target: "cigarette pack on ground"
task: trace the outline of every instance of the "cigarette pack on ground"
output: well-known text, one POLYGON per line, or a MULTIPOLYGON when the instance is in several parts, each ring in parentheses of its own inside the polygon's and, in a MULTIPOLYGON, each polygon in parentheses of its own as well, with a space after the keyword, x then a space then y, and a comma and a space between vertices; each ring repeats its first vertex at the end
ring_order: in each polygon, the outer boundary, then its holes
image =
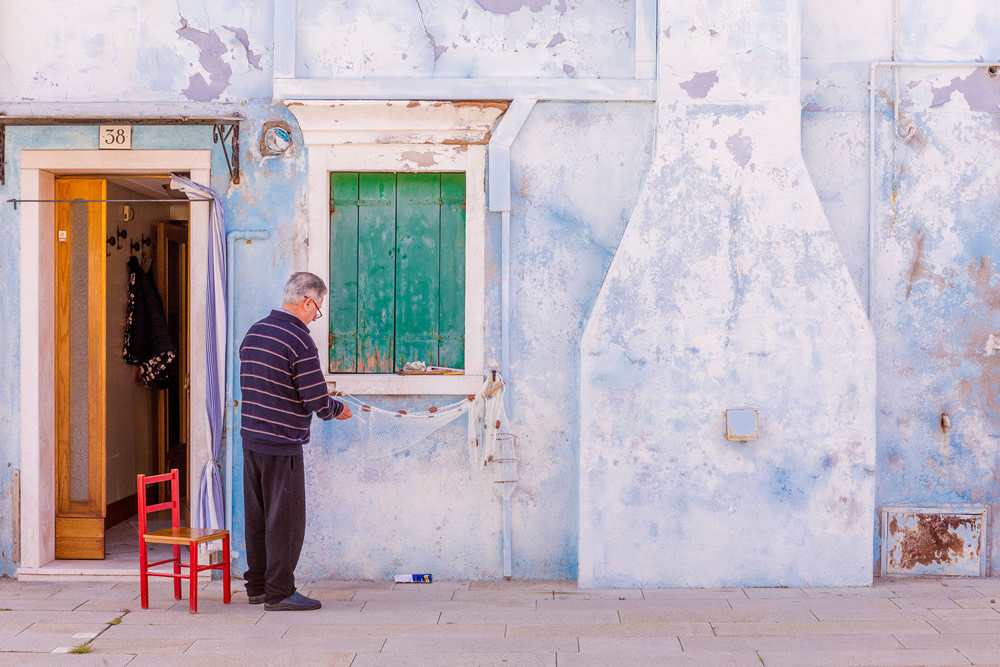
POLYGON ((395 583, 432 583, 432 574, 397 574, 395 577, 395 583))

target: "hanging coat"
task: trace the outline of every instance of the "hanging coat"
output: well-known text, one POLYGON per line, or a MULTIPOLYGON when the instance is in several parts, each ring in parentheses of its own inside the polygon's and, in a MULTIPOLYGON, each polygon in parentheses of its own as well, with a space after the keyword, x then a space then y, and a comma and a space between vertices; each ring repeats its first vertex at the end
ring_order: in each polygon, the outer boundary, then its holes
POLYGON ((170 366, 177 355, 177 349, 169 333, 161 299, 151 278, 142 268, 137 258, 133 255, 128 261, 128 300, 123 352, 125 363, 139 366, 139 375, 146 386, 164 388, 168 385, 170 366))

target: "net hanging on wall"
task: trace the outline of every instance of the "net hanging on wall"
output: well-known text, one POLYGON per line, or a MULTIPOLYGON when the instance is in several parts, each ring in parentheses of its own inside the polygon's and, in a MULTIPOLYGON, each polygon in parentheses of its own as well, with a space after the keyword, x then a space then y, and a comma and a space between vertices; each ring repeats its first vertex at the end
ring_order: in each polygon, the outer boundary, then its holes
POLYGON ((507 428, 503 397, 504 381, 498 373, 490 372, 479 391, 450 404, 421 411, 388 410, 367 404, 351 394, 342 394, 338 398, 349 405, 360 425, 360 435, 369 458, 378 458, 415 451, 420 446, 429 446, 427 439, 430 435, 467 414, 469 415, 468 432, 468 447, 470 462, 475 468, 481 468, 494 460, 504 457, 497 445, 497 435, 507 428))

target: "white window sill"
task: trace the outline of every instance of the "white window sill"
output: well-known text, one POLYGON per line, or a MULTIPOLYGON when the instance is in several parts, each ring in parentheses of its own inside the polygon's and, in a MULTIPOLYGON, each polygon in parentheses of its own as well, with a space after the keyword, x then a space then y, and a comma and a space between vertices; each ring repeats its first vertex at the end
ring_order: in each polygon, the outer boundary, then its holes
POLYGON ((404 376, 393 374, 327 374, 325 378, 330 391, 341 391, 354 395, 465 395, 477 393, 483 382, 482 375, 410 375, 404 376))

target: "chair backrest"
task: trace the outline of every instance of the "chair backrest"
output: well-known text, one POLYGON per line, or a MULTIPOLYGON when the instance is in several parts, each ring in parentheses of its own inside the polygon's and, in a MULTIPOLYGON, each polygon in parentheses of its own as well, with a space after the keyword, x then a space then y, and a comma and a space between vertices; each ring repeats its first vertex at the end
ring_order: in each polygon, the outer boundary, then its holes
POLYGON ((152 476, 147 476, 140 473, 137 477, 138 513, 139 529, 139 534, 144 535, 147 531, 147 513, 171 509, 171 521, 172 527, 177 528, 180 524, 179 497, 179 470, 175 468, 169 473, 152 476), (146 494, 148 485, 170 481, 170 497, 168 501, 151 505, 147 504, 146 494))

